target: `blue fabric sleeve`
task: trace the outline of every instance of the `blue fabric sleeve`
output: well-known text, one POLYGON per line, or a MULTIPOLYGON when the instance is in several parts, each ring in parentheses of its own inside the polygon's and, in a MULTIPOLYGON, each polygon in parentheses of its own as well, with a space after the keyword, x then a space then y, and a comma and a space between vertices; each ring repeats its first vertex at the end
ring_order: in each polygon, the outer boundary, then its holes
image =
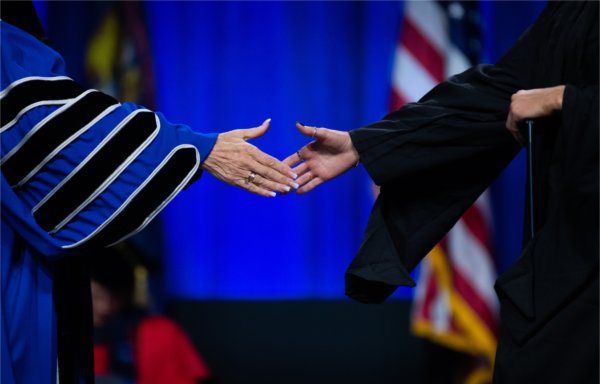
MULTIPOLYGON (((218 135, 197 133, 188 126, 169 122, 163 114, 153 112, 133 103, 120 103, 95 91, 82 89, 81 94, 67 99, 49 102, 37 102, 20 111, 15 121, 2 127, 0 139, 2 172, 6 178, 12 169, 15 180, 9 180, 15 195, 34 219, 30 220, 43 228, 53 240, 65 248, 77 246, 105 246, 135 233, 143 228, 182 190, 201 175, 201 164, 211 152, 218 135), (54 121, 62 119, 70 123, 66 116, 71 116, 74 127, 57 142, 51 143, 56 131, 47 127, 54 121), (26 158, 47 151, 32 168, 22 172, 23 162, 17 160, 26 158), (87 96, 91 93, 107 104, 99 107, 94 98, 86 106, 87 96), (49 137, 48 143, 39 137, 49 137)), ((75 83, 65 76, 65 65, 60 55, 33 37, 6 22, 1 22, 2 46, 1 88, 0 99, 3 103, 17 86, 40 79, 58 84, 57 80, 75 83)))

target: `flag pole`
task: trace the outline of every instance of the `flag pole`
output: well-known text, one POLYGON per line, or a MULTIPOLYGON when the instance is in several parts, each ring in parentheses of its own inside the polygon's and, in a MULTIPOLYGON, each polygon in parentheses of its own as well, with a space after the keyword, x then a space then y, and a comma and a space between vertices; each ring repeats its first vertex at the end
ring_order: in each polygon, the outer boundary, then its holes
POLYGON ((533 174, 533 128, 534 124, 533 120, 529 119, 525 121, 527 128, 527 157, 529 180, 528 186, 529 192, 529 199, 530 231, 531 239, 533 239, 535 234, 534 211, 534 197, 533 174))

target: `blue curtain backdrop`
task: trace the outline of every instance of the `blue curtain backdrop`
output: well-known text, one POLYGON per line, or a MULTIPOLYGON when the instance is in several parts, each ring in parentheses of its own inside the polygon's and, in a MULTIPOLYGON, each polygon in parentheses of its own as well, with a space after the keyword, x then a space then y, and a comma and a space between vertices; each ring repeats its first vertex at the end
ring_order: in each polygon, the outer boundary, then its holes
MULTIPOLYGON (((256 126, 268 117, 273 118, 270 131, 253 144, 282 159, 309 141, 295 130, 294 123, 299 120, 306 124, 348 130, 379 119, 387 112, 393 52, 400 28, 402 2, 149 2, 145 4, 155 69, 158 107, 171 121, 184 123, 201 132, 221 132, 236 128, 256 126)), ((175 199, 161 216, 164 228, 166 288, 171 297, 199 299, 270 299, 343 298, 344 271, 359 246, 373 200, 370 181, 364 169, 360 167, 304 196, 290 195, 266 199, 223 184, 208 174, 175 199)), ((504 269, 518 255, 522 230, 524 183, 523 158, 519 157, 500 178, 493 188, 496 246, 500 270, 504 269)), ((544 6, 543 2, 483 2, 483 62, 493 62, 508 48, 534 19, 544 6)), ((72 50, 90 26, 84 9, 89 3, 50 3, 37 5, 51 33, 76 78, 84 72, 77 62, 83 58, 72 50), (82 23, 72 23, 74 13, 82 23)), ((406 295, 409 290, 404 290, 396 296, 406 295)))
MULTIPOLYGON (((392 54, 397 33, 400 3, 276 2, 190 2, 185 3, 148 3, 148 9, 157 78, 158 105, 175 121, 186 121, 194 128, 205 131, 220 131, 257 125, 269 117, 273 119, 270 132, 254 144, 278 158, 284 158, 308 141, 294 129, 295 121, 347 130, 380 118, 386 111, 392 54)), ((225 185, 208 175, 183 194, 168 208, 163 216, 168 253, 167 274, 168 290, 175 296, 197 298, 342 298, 344 270, 359 245, 373 197, 364 170, 358 169, 306 196, 291 195, 265 199, 225 185)))

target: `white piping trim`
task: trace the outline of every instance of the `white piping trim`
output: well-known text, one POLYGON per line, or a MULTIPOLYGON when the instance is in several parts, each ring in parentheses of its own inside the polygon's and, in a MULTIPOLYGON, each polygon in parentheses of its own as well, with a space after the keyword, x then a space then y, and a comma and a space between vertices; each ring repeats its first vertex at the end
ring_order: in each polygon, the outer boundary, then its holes
POLYGON ((146 227, 164 208, 170 201, 174 199, 179 192, 187 185, 190 180, 196 173, 199 167, 200 163, 199 153, 195 147, 191 146, 196 152, 196 164, 190 172, 178 187, 170 194, 168 198, 151 213, 137 229, 126 235, 122 237, 118 240, 108 246, 112 246, 138 233, 146 227))
MULTIPOLYGON (((67 224, 72 218, 78 214, 107 188, 137 157, 154 139, 157 136, 160 129, 160 121, 155 114, 155 119, 157 124, 154 131, 152 133, 134 152, 132 152, 122 164, 114 170, 112 174, 80 205, 53 229, 49 233, 54 234, 67 224)), ((107 137, 79 166, 69 174, 68 179, 95 155, 100 149, 100 147, 105 145, 109 138, 107 137)), ((143 111, 151 111, 145 110, 137 110, 128 117, 129 121, 131 116, 143 111)), ((53 195, 57 189, 67 181, 66 178, 62 183, 51 192, 53 195)), ((33 212, 43 203, 41 202, 34 208, 33 212)), ((45 200, 50 197, 47 196, 43 199, 45 200)), ((117 128, 119 130, 123 127, 121 126, 117 128)), ((110 137, 114 136, 112 131, 110 137)))
POLYGON ((64 141, 57 147, 45 158, 22 180, 15 187, 20 187, 26 183, 32 177, 51 159, 59 152, 63 149, 78 137, 106 116, 111 113, 121 105, 119 103, 110 106, 97 116, 91 121, 76 132, 64 141))
POLYGON ((0 165, 11 157, 42 127, 50 120, 61 114, 79 100, 84 97, 88 94, 95 91, 93 90, 88 90, 66 104, 54 111, 33 127, 13 149, 0 160, 0 165))
POLYGON ((146 218, 140 227, 118 240, 117 242, 138 232, 150 221, 174 198, 176 194, 182 190, 198 169, 200 162, 198 151, 193 145, 187 144, 183 144, 174 148, 161 162, 146 179, 127 199, 114 213, 91 233, 83 239, 69 245, 63 245, 62 248, 69 249, 76 247, 88 241, 96 235, 118 216, 120 212, 124 210, 127 206, 165 165, 168 161, 179 149, 186 148, 194 148, 196 155, 196 164, 190 172, 165 201, 146 218))
POLYGON ((45 100, 41 101, 28 105, 18 113, 16 117, 10 122, 6 124, 0 128, 0 133, 2 133, 10 128, 25 114, 34 108, 40 106, 46 106, 64 104, 74 99, 72 97, 67 99, 55 100, 45 100))
POLYGON ((145 111, 145 109, 141 109, 132 112, 123 119, 121 121, 94 149, 79 165, 75 168, 56 186, 31 210, 32 214, 36 212, 39 208, 42 205, 50 198, 67 182, 86 164, 91 160, 91 159, 100 149, 104 147, 106 143, 122 129, 136 114, 142 111, 145 111))
POLYGON ((31 77, 26 77, 19 79, 8 85, 5 89, 0 92, 0 99, 4 98, 9 91, 13 88, 25 82, 29 81, 40 80, 48 81, 69 80, 73 80, 66 76, 45 77, 39 76, 29 76, 31 77))

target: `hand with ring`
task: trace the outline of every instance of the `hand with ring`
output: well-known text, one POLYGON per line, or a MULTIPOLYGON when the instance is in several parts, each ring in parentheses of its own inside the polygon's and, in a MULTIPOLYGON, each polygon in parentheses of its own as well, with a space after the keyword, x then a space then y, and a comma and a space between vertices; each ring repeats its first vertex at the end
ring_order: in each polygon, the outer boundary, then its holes
POLYGON ((286 193, 299 186, 294 182, 296 175, 289 166, 271 156, 264 153, 247 141, 264 135, 269 127, 270 119, 268 119, 259 126, 254 128, 234 130, 220 134, 211 152, 202 164, 203 168, 219 179, 231 185, 237 186, 262 196, 271 197, 276 196, 277 192, 286 193))
POLYGON ((293 170, 298 176, 296 182, 299 186, 297 193, 301 194, 308 192, 321 184, 342 174, 352 167, 358 164, 359 158, 358 152, 353 145, 350 136, 348 132, 305 126, 298 122, 295 127, 304 135, 313 138, 313 141, 291 155, 282 162, 289 166, 293 166, 299 163, 293 170))

